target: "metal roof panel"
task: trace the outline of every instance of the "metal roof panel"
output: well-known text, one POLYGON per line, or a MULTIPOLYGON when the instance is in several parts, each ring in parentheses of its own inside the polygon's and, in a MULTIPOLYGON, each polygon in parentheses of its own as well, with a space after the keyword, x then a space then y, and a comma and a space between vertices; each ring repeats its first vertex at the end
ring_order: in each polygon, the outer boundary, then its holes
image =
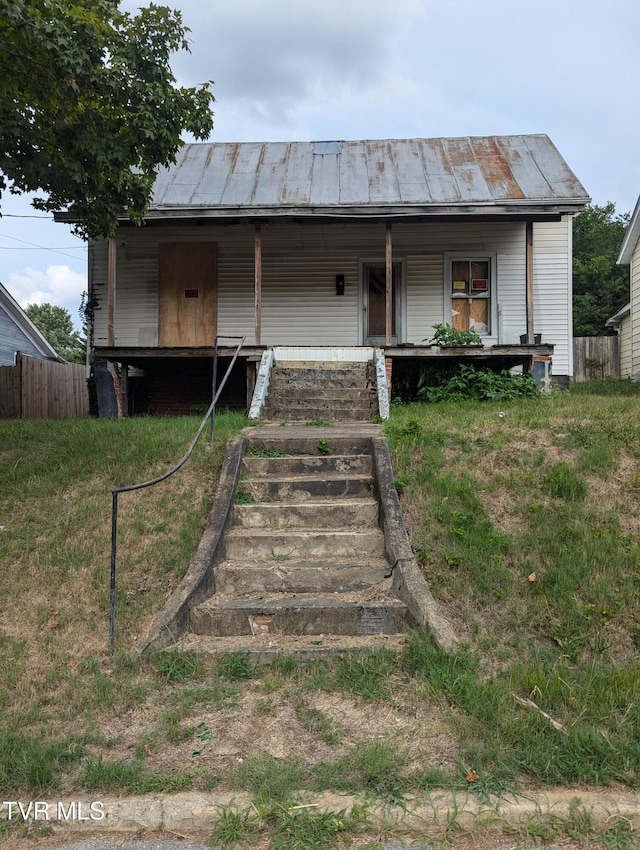
POLYGON ((282 215, 294 211, 322 214, 323 209, 341 213, 357 208, 359 214, 384 212, 384 208, 422 208, 470 205, 494 205, 504 210, 504 204, 585 204, 590 198, 546 135, 366 141, 270 143, 210 143, 185 145, 175 165, 158 173, 151 211, 207 209, 218 214, 271 210, 282 215))

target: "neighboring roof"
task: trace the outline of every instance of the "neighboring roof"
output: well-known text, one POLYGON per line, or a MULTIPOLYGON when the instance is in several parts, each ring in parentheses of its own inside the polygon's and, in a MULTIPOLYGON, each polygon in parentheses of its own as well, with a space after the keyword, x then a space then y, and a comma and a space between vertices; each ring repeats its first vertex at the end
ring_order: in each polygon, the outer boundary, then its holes
POLYGON ((631 303, 627 302, 624 306, 619 309, 613 316, 606 320, 605 326, 615 326, 620 324, 630 313, 631 307, 631 303))
POLYGON ((61 362, 65 360, 55 350, 48 341, 2 284, 0 282, 0 308, 6 313, 16 326, 34 347, 43 359, 51 359, 61 362))
POLYGON ((637 202, 629 224, 625 233, 617 263, 620 264, 630 264, 637 243, 640 236, 640 197, 637 202))
POLYGON ((243 143, 205 143, 184 145, 175 165, 161 171, 156 182, 148 219, 180 215, 234 216, 285 215, 412 215, 513 214, 579 212, 591 199, 546 134, 479 137, 362 141, 243 143))

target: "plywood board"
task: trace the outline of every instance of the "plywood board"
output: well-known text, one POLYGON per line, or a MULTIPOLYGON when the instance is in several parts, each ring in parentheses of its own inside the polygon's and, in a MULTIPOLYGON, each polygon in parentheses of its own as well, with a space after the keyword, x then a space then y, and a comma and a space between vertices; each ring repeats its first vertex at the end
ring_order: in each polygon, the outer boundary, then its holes
POLYGON ((216 242, 197 242, 193 243, 160 243, 158 341, 160 347, 196 347, 213 345, 217 327, 218 253, 216 242))

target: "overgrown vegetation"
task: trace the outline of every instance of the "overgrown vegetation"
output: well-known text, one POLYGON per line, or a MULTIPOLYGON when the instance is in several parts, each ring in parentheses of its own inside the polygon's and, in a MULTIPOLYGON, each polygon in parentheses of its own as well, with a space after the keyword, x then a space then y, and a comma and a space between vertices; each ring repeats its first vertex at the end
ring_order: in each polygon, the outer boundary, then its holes
MULTIPOLYGON (((0 473, 3 479, 0 561, 3 625, 0 634, 0 789, 13 798, 73 790, 146 792, 220 788, 250 794, 256 808, 224 810, 214 836, 221 844, 244 833, 273 838, 284 822, 290 835, 319 828, 318 846, 332 846, 341 839, 305 802, 327 789, 403 804, 409 794, 443 786, 487 797, 542 785, 640 786, 640 551, 640 387, 622 381, 537 397, 479 404, 456 401, 396 406, 386 427, 405 516, 416 554, 433 591, 462 641, 458 652, 444 654, 422 634, 412 635, 400 660, 385 651, 299 665, 286 656, 262 668, 238 652, 215 664, 176 649, 141 662, 130 650, 144 624, 180 579, 201 530, 223 440, 245 421, 229 415, 219 417, 215 449, 199 447, 183 480, 123 503, 122 569, 118 581, 118 656, 107 657, 109 487, 149 477, 170 465, 193 434, 193 420, 131 420, 123 422, 1 422, 0 473)), ((571 822, 551 819, 531 825, 531 834, 550 839, 587 823, 577 808, 571 822)), ((338 813, 335 824, 350 824, 343 837, 367 826, 367 818, 338 813)), ((610 846, 631 847, 622 823, 611 827, 610 846)))
POLYGON ((455 400, 483 401, 492 400, 496 401, 539 396, 540 389, 536 386, 532 375, 528 373, 513 373, 508 370, 494 371, 489 368, 476 367, 462 363, 449 368, 424 368, 419 375, 416 396, 416 400, 432 403, 455 400))
POLYGON ((435 345, 444 346, 448 345, 459 346, 471 345, 482 346, 483 342, 482 337, 477 333, 473 331, 456 329, 447 324, 434 324, 434 336, 428 341, 435 345))
POLYGON ((630 296, 629 281, 629 266, 616 264, 630 217, 629 213, 617 214, 613 202, 602 205, 588 205, 582 214, 573 217, 573 336, 597 336, 615 333, 614 329, 606 326, 606 321, 628 302, 630 296))

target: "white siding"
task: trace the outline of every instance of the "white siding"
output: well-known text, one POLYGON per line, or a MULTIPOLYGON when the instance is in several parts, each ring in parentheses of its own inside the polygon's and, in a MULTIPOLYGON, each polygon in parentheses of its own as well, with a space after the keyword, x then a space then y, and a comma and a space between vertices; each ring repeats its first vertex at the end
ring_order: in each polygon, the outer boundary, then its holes
POLYGON ((573 372, 573 360, 572 341, 571 220, 570 216, 565 216, 561 222, 557 223, 534 224, 533 236, 534 242, 534 331, 541 334, 543 343, 554 344, 553 365, 553 374, 571 376, 573 372))
POLYGON ((629 378, 632 373, 632 346, 631 323, 631 317, 630 314, 622 319, 619 326, 619 344, 620 378, 629 378))
POLYGON ((443 254, 410 255, 407 259, 407 340, 419 345, 423 341, 428 342, 433 335, 433 325, 442 323, 444 312, 444 293, 443 282, 444 278, 443 254))
POLYGON ((631 343, 631 375, 640 377, 640 239, 635 247, 631 262, 630 274, 631 300, 631 312, 630 317, 631 325, 630 329, 631 343))
MULTIPOLYGON (((361 325, 360 261, 385 261, 385 222, 290 223, 284 220, 262 225, 262 343, 300 345, 358 345, 361 325), (336 296, 335 279, 337 274, 345 275, 345 295, 336 296)), ((201 226, 171 226, 121 229, 117 238, 117 262, 115 342, 118 346, 153 346, 157 344, 159 242, 212 241, 218 242, 218 334, 247 334, 247 344, 254 343, 254 230, 251 224, 224 225, 207 223, 201 226)), ((406 273, 406 314, 407 342, 418 344, 431 338, 434 325, 445 320, 444 252, 460 252, 496 254, 496 293, 504 336, 498 338, 498 327, 489 342, 516 343, 525 331, 525 223, 394 223, 392 231, 394 260, 403 262, 406 273)), ((558 374, 568 374, 570 289, 569 219, 560 223, 534 225, 534 269, 535 331, 557 346, 553 369, 558 374)), ((95 345, 106 346, 106 300, 107 242, 93 244, 90 255, 90 278, 99 301, 95 326, 95 345)))

